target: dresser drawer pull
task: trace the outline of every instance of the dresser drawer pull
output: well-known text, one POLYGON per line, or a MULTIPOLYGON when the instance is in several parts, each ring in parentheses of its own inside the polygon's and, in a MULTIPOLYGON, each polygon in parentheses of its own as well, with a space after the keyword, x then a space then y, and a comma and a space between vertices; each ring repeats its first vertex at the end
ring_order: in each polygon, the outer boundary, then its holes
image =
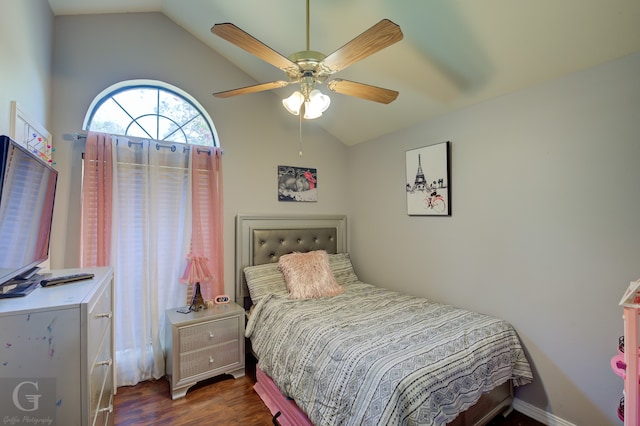
POLYGON ((96 410, 99 412, 107 412, 112 413, 113 411, 113 407, 112 405, 108 405, 110 406, 106 407, 96 410))
POLYGON ((210 331, 209 334, 209 338, 211 339, 215 337, 215 333, 210 331))
POLYGON ((105 318, 109 319, 112 318, 112 312, 108 312, 106 313, 96 314, 95 317, 98 318, 105 318))
POLYGON ((211 355, 209 358, 209 363, 212 364, 216 361, 214 359, 211 355))
POLYGON ((112 359, 107 359, 109 360, 101 361, 96 363, 96 366, 111 366, 112 362, 112 359))

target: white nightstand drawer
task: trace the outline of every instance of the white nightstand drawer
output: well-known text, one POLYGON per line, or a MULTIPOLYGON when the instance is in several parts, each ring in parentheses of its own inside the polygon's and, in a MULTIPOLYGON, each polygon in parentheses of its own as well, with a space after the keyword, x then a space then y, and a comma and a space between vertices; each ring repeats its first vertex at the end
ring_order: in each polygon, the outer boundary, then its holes
POLYGON ((180 380, 184 379, 224 367, 236 363, 240 363, 239 347, 239 343, 237 339, 212 347, 205 348, 194 352, 184 353, 180 355, 180 380))
POLYGON ((193 351, 210 346, 238 339, 238 317, 233 317, 224 319, 209 321, 205 323, 180 328, 179 333, 180 344, 178 352, 183 353, 193 351))

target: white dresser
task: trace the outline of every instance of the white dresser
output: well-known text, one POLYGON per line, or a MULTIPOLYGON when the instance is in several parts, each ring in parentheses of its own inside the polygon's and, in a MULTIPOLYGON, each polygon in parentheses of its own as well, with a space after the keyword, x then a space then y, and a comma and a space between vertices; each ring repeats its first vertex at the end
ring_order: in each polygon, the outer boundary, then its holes
POLYGON ((27 416, 32 424, 50 424, 70 426, 113 425, 113 398, 115 391, 114 373, 113 306, 114 300, 113 273, 111 268, 74 269, 51 271, 54 276, 83 272, 95 273, 94 279, 44 288, 40 287, 25 297, 0 300, 0 403, 0 411, 5 419, 18 419, 23 422, 27 416))
POLYGON ((231 374, 235 379, 245 375, 244 338, 244 310, 233 302, 228 304, 215 305, 211 308, 186 314, 180 313, 174 309, 166 310, 166 371, 169 382, 172 399, 180 398, 185 396, 189 388, 199 381, 222 374, 231 374))

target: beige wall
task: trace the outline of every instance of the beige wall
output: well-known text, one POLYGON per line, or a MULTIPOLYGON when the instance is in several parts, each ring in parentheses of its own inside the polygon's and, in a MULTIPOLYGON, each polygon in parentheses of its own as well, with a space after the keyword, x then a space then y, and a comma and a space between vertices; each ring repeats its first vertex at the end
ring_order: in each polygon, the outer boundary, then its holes
POLYGON ((640 278, 640 189, 640 83, 640 53, 448 115, 349 149, 351 251, 359 276, 365 281, 506 318, 517 328, 535 368, 536 382, 518 391, 517 397, 577 425, 619 425, 615 411, 622 393, 623 381, 610 370, 609 359, 616 354, 617 338, 623 333, 622 313, 617 304, 630 281, 640 278), (408 217, 405 205, 405 151, 448 140, 452 142, 452 217, 408 217))
POLYGON ((51 67, 53 15, 46 0, 3 0, 0 4, 0 135, 10 135, 10 103, 15 100, 31 118, 50 129, 51 67))

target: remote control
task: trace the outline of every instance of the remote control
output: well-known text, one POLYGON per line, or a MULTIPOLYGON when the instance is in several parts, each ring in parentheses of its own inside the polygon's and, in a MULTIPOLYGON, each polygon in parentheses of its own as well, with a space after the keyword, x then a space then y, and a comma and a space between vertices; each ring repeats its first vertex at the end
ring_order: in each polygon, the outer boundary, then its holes
POLYGON ((49 287, 57 285, 64 284, 84 280, 90 279, 94 277, 94 274, 88 273, 79 273, 63 276, 53 277, 46 279, 42 280, 40 283, 42 287, 49 287))

